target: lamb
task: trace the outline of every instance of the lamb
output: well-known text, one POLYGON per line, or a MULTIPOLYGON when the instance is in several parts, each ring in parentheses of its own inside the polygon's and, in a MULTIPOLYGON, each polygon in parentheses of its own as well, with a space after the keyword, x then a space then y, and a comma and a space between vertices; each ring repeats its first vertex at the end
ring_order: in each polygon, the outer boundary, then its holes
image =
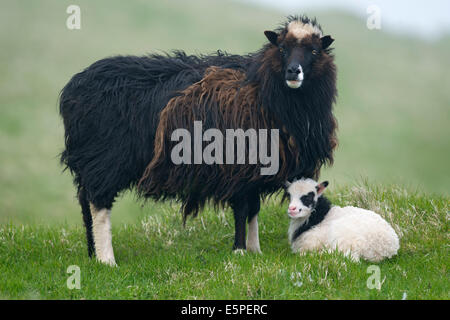
POLYGON ((393 228, 377 213, 364 209, 351 206, 344 207, 332 206, 329 200, 322 195, 328 185, 327 181, 320 183, 308 178, 302 178, 291 183, 287 182, 286 187, 290 200, 288 215, 291 219, 288 232, 289 240, 293 252, 303 253, 307 251, 322 250, 332 251, 336 249, 358 262, 361 258, 373 262, 378 262, 396 255, 399 248, 399 239, 393 228))

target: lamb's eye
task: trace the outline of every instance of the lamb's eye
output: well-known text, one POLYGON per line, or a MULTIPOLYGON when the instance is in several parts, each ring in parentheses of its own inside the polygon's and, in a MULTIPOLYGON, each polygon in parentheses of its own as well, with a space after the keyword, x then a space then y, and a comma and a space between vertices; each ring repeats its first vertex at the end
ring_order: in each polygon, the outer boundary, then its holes
POLYGON ((312 54, 315 55, 319 54, 318 53, 318 51, 316 50, 312 50, 312 54))
POLYGON ((279 50, 280 53, 284 53, 285 51, 286 50, 282 47, 280 47, 279 50))
POLYGON ((312 205, 314 201, 314 195, 311 191, 310 193, 301 197, 300 196, 300 201, 304 204, 302 205, 308 206, 312 205))

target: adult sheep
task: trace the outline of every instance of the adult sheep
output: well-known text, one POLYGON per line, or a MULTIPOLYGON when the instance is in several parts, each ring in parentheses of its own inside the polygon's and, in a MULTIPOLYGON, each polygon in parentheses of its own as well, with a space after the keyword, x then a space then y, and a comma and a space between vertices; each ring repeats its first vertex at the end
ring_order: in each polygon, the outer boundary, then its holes
MULTIPOLYGON (((242 56, 221 53, 205 56, 190 56, 178 50, 171 55, 121 56, 100 60, 73 77, 60 93, 60 110, 65 128, 65 148, 60 159, 72 172, 83 214, 90 257, 94 254, 104 263, 115 265, 110 227, 110 212, 115 198, 121 190, 136 187, 141 197, 157 199, 176 198, 181 201, 184 217, 198 212, 209 199, 215 205, 232 205, 235 221, 235 239, 233 248, 260 252, 257 217, 260 207, 260 197, 278 191, 286 180, 294 176, 317 177, 322 165, 332 162, 336 139, 335 134, 336 124, 332 109, 336 94, 336 70, 330 48, 333 38, 324 35, 318 23, 305 16, 290 16, 281 28, 264 32, 269 41, 257 52, 242 56), (194 132, 194 121, 202 121, 203 130, 214 129, 224 132, 228 129, 278 129, 277 150, 271 148, 271 153, 278 152, 279 170, 272 175, 262 175, 260 170, 264 164, 251 162, 175 164, 170 155, 176 143, 171 139, 174 130, 182 128, 194 132), (247 246, 245 239, 246 219, 250 225, 247 246)), ((270 144, 276 136, 270 133, 264 141, 270 144)))

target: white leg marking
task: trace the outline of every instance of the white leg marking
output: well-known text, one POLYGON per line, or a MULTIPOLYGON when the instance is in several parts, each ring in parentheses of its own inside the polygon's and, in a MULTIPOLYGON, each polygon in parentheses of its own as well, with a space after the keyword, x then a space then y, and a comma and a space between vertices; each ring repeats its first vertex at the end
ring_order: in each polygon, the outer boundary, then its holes
POLYGON ((110 211, 104 208, 100 210, 96 209, 94 205, 90 204, 91 211, 93 223, 93 230, 95 246, 96 254, 98 260, 103 263, 108 264, 112 266, 116 266, 112 244, 111 224, 110 219, 110 211))
POLYGON ((260 245, 259 240, 258 221, 257 219, 258 215, 255 215, 249 223, 249 225, 247 241, 246 245, 247 251, 259 253, 261 253, 260 245))

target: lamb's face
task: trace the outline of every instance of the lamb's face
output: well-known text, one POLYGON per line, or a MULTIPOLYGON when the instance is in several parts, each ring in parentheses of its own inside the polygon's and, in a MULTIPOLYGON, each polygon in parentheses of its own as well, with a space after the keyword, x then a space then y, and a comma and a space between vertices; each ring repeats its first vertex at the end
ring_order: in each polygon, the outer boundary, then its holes
POLYGON ((295 181, 291 183, 286 183, 288 194, 289 192, 290 200, 288 211, 288 216, 293 219, 307 218, 311 215, 315 208, 319 197, 320 197, 328 184, 328 182, 326 181, 320 184, 315 181, 311 179, 301 179, 295 181))

